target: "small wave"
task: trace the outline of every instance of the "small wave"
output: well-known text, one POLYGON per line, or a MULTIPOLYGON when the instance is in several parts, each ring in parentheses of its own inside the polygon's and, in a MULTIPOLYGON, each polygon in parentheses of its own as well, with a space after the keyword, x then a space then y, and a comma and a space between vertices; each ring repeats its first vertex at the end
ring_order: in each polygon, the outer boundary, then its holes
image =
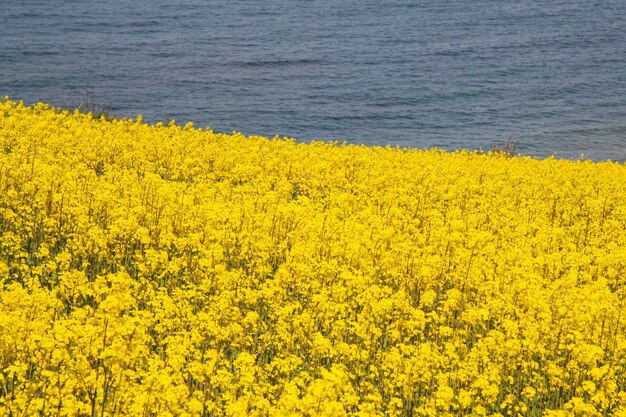
POLYGON ((150 57, 159 58, 173 58, 180 57, 184 56, 183 52, 171 52, 161 51, 157 51, 155 52, 150 52, 149 55, 150 57))
POLYGON ((610 126, 608 127, 579 128, 575 128, 567 130, 563 130, 563 133, 571 133, 579 135, 598 136, 602 137, 606 137, 606 135, 617 135, 626 138, 626 126, 610 126))
POLYGON ((136 27, 151 27, 160 25, 160 22, 156 20, 140 20, 138 21, 132 21, 127 24, 127 26, 136 27))
POLYGON ((275 67, 296 66, 313 65, 317 65, 321 63, 321 61, 314 59, 278 59, 274 60, 268 60, 246 61, 240 61, 232 63, 237 66, 244 67, 275 67))
POLYGON ((35 56, 39 57, 46 56, 55 56, 60 55, 60 52, 51 50, 23 50, 19 52, 22 56, 35 56))
POLYGON ((32 18, 44 17, 47 15, 33 12, 21 12, 23 13, 19 13, 11 14, 7 17, 17 19, 27 18, 25 19, 32 18))

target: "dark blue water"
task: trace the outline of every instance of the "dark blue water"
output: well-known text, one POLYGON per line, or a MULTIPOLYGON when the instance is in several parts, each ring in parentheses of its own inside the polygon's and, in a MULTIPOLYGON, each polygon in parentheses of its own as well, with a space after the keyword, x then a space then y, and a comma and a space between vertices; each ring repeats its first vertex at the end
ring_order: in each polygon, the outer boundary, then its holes
POLYGON ((28 102, 43 101, 59 105, 76 103, 83 93, 110 104, 114 115, 134 117, 141 113, 148 122, 174 119, 221 131, 270 136, 285 135, 305 141, 313 139, 335 139, 355 143, 422 147, 489 149, 495 143, 503 144, 510 135, 520 143, 518 149, 526 155, 577 158, 583 152, 588 159, 626 160, 626 1, 622 0, 340 0, 153 0, 149 1, 37 0, 0 0, 0 94, 28 102))

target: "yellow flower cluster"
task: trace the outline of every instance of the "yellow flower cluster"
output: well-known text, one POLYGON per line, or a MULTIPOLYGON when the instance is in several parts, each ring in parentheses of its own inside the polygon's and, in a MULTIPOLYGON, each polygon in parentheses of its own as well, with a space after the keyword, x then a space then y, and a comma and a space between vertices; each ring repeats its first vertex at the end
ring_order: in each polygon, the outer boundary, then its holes
POLYGON ((187 125, 147 125, 139 120, 111 120, 53 109, 43 104, 27 106, 4 99, 0 104, 0 416, 458 416, 583 416, 626 415, 626 168, 620 164, 508 158, 500 154, 372 147, 219 134, 187 125))

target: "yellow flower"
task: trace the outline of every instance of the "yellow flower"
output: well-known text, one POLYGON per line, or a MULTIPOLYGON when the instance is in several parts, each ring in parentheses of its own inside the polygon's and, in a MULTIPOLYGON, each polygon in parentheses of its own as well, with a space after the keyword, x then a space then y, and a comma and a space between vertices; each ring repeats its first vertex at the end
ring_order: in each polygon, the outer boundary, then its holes
POLYGON ((0 99, 0 415, 318 416, 453 415, 621 415, 626 408, 624 365, 626 341, 623 330, 626 289, 626 166, 617 163, 504 157, 492 154, 359 146, 327 142, 300 143, 292 139, 247 137, 167 123, 146 124, 140 119, 108 120, 39 104, 32 106, 0 99))

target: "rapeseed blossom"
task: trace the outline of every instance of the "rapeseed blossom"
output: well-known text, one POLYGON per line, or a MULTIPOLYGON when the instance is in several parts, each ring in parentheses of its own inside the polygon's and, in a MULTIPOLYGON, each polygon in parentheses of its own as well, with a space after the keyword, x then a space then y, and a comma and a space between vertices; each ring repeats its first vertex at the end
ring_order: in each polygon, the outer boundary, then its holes
POLYGON ((138 120, 110 120, 38 105, 29 106, 4 99, 0 107, 0 416, 87 416, 451 416, 575 416, 626 415, 626 168, 616 163, 508 158, 501 154, 373 147, 225 134, 170 123, 150 126, 138 120))

